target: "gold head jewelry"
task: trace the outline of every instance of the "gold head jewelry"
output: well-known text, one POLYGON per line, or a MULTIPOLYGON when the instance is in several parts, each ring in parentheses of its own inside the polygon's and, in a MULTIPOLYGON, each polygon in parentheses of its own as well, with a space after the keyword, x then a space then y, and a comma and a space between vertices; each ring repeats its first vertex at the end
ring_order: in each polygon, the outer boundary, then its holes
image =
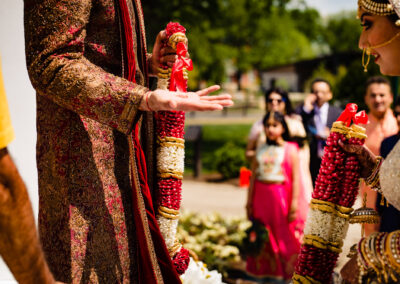
POLYGON ((396 13, 394 9, 392 4, 388 3, 379 3, 373 0, 359 0, 358 3, 358 8, 359 6, 358 13, 359 18, 361 15, 361 9, 372 14, 378 15, 381 16, 387 16, 396 13))
POLYGON ((372 49, 375 49, 383 47, 390 44, 391 43, 398 37, 400 36, 400 31, 393 36, 393 37, 386 41, 380 44, 374 46, 370 46, 366 48, 363 49, 362 61, 362 65, 364 68, 364 72, 365 72, 369 71, 367 69, 368 65, 370 62, 370 58, 372 49), (365 62, 365 59, 365 55, 367 55, 367 58, 365 62))

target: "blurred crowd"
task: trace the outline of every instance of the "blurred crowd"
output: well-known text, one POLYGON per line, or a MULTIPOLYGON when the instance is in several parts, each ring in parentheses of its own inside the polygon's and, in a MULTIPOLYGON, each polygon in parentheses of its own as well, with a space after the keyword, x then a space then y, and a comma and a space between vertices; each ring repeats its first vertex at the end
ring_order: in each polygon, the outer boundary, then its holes
MULTIPOLYGON (((287 92, 280 88, 273 88, 265 92, 266 116, 254 123, 249 134, 245 157, 251 161, 253 174, 248 197, 247 210, 249 219, 263 222, 270 234, 270 244, 255 258, 247 258, 247 269, 250 275, 259 281, 267 279, 280 279, 284 282, 290 280, 294 268, 291 259, 299 253, 302 230, 296 231, 296 225, 299 229, 305 221, 308 206, 303 204, 310 201, 315 181, 317 177, 326 140, 333 124, 342 112, 341 108, 330 104, 333 98, 332 87, 329 81, 319 77, 310 84, 310 92, 299 106, 293 107, 287 92), (285 154, 288 144, 295 148, 291 155, 285 154), (277 135, 276 125, 281 125, 280 140, 277 135), (296 179, 300 185, 300 189, 295 186, 296 179)), ((368 109, 369 123, 365 125, 367 137, 366 146, 375 154, 385 157, 399 140, 400 100, 396 100, 392 110, 393 96, 390 82, 383 76, 370 77, 365 84, 364 102, 368 109)), ((367 193, 367 206, 380 212, 381 224, 365 225, 366 236, 376 231, 391 232, 400 229, 400 218, 399 211, 386 203, 380 194, 369 189, 366 184, 360 183, 360 195, 367 193)))

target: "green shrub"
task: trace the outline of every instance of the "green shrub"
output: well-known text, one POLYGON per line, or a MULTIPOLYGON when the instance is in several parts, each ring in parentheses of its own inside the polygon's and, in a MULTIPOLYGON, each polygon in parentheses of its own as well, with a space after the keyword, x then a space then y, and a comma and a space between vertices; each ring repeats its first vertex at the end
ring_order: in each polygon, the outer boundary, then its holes
POLYGON ((234 178, 239 176, 240 167, 248 165, 245 158, 245 148, 236 146, 233 142, 228 142, 225 144, 215 152, 215 163, 217 171, 225 178, 234 178))

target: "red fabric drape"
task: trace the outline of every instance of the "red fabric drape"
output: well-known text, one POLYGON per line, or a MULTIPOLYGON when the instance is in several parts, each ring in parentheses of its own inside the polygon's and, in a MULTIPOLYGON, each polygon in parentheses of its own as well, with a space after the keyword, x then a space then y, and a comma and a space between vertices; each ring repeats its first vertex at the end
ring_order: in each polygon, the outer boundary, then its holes
MULTIPOLYGON (((134 217, 136 228, 139 253, 138 252, 139 259, 133 260, 138 262, 140 268, 138 272, 140 283, 157 283, 157 279, 155 271, 152 265, 152 259, 151 250, 146 239, 146 225, 149 228, 156 256, 156 260, 160 268, 164 283, 181 283, 179 276, 174 267, 167 248, 158 226, 155 214, 150 191, 147 181, 147 174, 145 156, 140 144, 139 137, 139 127, 136 125, 131 137, 133 141, 135 156, 139 178, 140 188, 137 189, 133 181, 135 177, 132 175, 132 180, 134 217), (140 213, 140 205, 136 191, 140 190, 143 197, 148 224, 143 223, 140 213)), ((132 0, 119 0, 120 8, 124 31, 125 47, 127 62, 127 68, 124 77, 133 82, 135 82, 136 65, 133 42, 133 29, 128 8, 126 1, 132 0)), ((136 5, 136 9, 141 9, 141 5, 136 5)), ((144 58, 143 62, 147 62, 144 58)))

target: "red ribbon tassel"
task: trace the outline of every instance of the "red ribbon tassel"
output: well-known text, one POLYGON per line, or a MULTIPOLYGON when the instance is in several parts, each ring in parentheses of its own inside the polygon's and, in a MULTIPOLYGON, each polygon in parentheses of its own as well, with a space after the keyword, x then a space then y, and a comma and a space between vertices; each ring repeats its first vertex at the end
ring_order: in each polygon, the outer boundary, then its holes
POLYGON ((344 110, 337 120, 338 121, 342 121, 348 128, 353 120, 354 125, 355 124, 367 124, 368 122, 368 117, 365 111, 361 111, 357 113, 356 114, 358 107, 357 105, 353 103, 349 103, 344 110))
POLYGON ((175 91, 186 92, 187 90, 187 81, 184 77, 184 68, 186 68, 190 72, 193 68, 192 60, 188 58, 186 58, 187 54, 187 47, 183 42, 179 42, 177 45, 177 51, 176 49, 177 57, 178 57, 175 62, 172 69, 170 80, 170 86, 169 90, 171 91, 175 91))
POLYGON ((349 127, 351 123, 352 119, 356 113, 358 108, 357 104, 351 103, 349 103, 344 110, 337 120, 338 121, 342 121, 345 125, 349 127))
POLYGON ((368 116, 365 111, 360 111, 359 113, 355 114, 353 118, 353 122, 356 124, 367 124, 368 122, 368 116))

